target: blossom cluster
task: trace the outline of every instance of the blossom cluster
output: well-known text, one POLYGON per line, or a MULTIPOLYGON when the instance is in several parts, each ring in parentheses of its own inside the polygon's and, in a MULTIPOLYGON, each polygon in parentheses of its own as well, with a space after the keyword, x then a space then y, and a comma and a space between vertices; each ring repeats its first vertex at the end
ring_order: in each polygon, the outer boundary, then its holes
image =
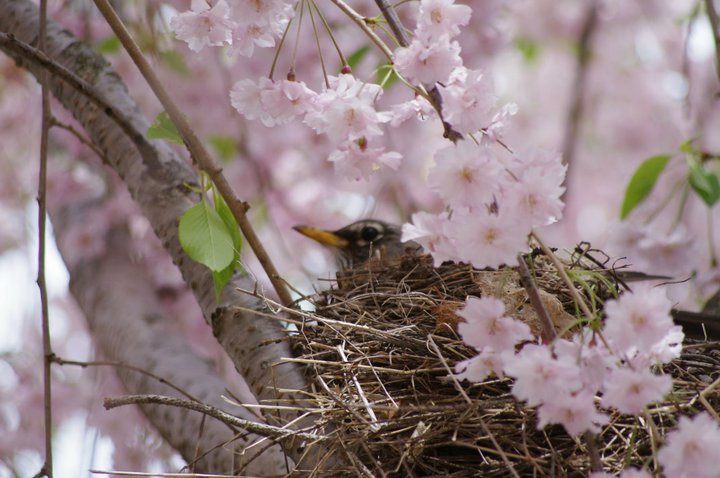
POLYGON ((428 172, 428 184, 442 199, 446 207, 439 215, 423 212, 414 214, 411 223, 403 226, 403 240, 415 240, 432 254, 436 265, 448 260, 466 262, 480 268, 515 264, 517 253, 527 248, 527 236, 532 228, 550 224, 561 217, 563 205, 560 198, 564 190, 562 186, 566 170, 558 155, 540 152, 501 155, 497 153, 499 140, 509 119, 518 109, 512 104, 499 107, 490 75, 486 71, 468 69, 463 66, 458 43, 453 39, 470 20, 470 7, 454 4, 453 0, 422 0, 419 5, 417 26, 410 46, 396 50, 395 56, 397 71, 408 80, 435 84, 442 99, 442 118, 453 130, 470 138, 449 145, 436 153, 434 166, 428 172))
POLYGON ((561 187, 566 168, 555 154, 540 152, 524 155, 514 155, 507 160, 495 154, 490 144, 476 145, 468 140, 439 150, 436 156, 436 164, 430 171, 429 184, 444 200, 449 209, 439 214, 422 212, 413 214, 411 223, 403 225, 403 240, 413 240, 421 244, 433 256, 436 266, 445 261, 467 262, 479 268, 515 265, 517 254, 527 248, 527 236, 532 228, 546 225, 560 218, 563 206, 560 197, 565 188, 561 187))
POLYGON ((234 85, 230 93, 232 105, 249 120, 259 119, 267 127, 287 123, 299 117, 318 134, 324 134, 338 146, 327 158, 335 164, 336 171, 349 179, 365 178, 381 166, 397 169, 402 156, 396 152, 387 152, 381 147, 371 147, 369 143, 371 139, 382 135, 381 125, 393 119, 391 113, 378 111, 374 105, 383 92, 379 85, 360 81, 350 74, 341 74, 337 76, 329 76, 327 84, 319 94, 300 81, 288 80, 274 81, 264 77, 256 82, 250 79, 241 80, 234 85))
POLYGON ((252 56, 255 46, 263 48, 274 47, 276 39, 282 34, 293 14, 293 8, 291 4, 283 0, 232 1, 218 0, 213 6, 206 0, 192 0, 191 11, 180 13, 171 19, 170 26, 176 34, 177 38, 186 42, 192 51, 198 52, 206 46, 230 46, 241 55, 252 56))
MULTIPOLYGON (((670 315, 671 303, 663 289, 642 285, 606 303, 604 325, 598 333, 585 328, 571 339, 558 338, 549 346, 533 343, 530 329, 525 323, 505 315, 505 306, 501 300, 493 297, 469 298, 466 304, 457 314, 465 320, 457 328, 463 340, 478 351, 478 355, 456 365, 457 378, 480 382, 492 373, 500 377, 509 376, 514 379, 512 390, 515 397, 538 409, 538 429, 550 424, 560 424, 572 435, 599 431, 600 426, 608 422, 607 409, 613 408, 622 413, 638 415, 651 403, 661 400, 672 388, 671 376, 651 372, 652 367, 678 357, 684 336, 680 328, 674 324, 670 315)), ((659 451, 658 458, 668 476, 716 476, 703 471, 701 461, 706 465, 720 442, 720 427, 710 416, 701 414, 691 420, 682 416, 678 430, 669 434, 666 446, 659 451), (706 432, 690 431, 693 426, 700 427, 706 432)), ((626 470, 622 476, 650 476, 639 470, 626 470)))

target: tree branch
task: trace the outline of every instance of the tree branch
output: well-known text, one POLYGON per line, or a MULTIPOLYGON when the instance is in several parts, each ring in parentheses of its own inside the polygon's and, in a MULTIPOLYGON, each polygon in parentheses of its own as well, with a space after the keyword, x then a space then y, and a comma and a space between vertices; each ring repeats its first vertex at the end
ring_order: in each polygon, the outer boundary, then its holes
MULTIPOLYGON (((196 176, 188 164, 180 158, 163 141, 150 141, 125 131, 145 132, 150 124, 141 114, 117 75, 103 58, 56 23, 48 21, 47 59, 55 64, 61 65, 95 89, 110 109, 101 108, 88 99, 93 95, 62 78, 52 74, 48 85, 54 95, 75 117, 127 186, 132 196, 181 271, 185 281, 191 288, 214 334, 259 400, 274 403, 297 403, 294 395, 288 392, 278 393, 276 389, 301 390, 307 386, 299 365, 280 361, 292 356, 282 324, 248 312, 248 309, 263 308, 263 302, 239 293, 236 288, 252 289, 256 285, 247 275, 236 276, 223 292, 219 306, 216 301, 212 275, 208 269, 186 257, 178 241, 178 222, 186 210, 198 202, 199 197, 185 185, 198 182, 196 176), (238 311, 235 306, 244 307, 243 312, 238 311)), ((28 0, 0 0, 0 30, 8 33, 5 38, 9 39, 14 35, 21 43, 30 44, 37 37, 38 17, 37 7, 28 0)), ((41 63, 13 49, 5 41, 0 48, 36 76, 47 68, 41 63)), ((297 418, 297 412, 278 412, 283 423, 297 418)))

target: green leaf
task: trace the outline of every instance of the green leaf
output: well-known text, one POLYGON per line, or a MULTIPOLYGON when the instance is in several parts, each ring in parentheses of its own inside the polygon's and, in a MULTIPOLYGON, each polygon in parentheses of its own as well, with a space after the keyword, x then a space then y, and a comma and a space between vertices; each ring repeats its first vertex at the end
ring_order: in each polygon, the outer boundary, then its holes
POLYGON ((243 244, 243 238, 240 232, 239 227, 229 207, 222 197, 218 194, 214 194, 215 209, 225 225, 231 237, 235 255, 239 257, 243 244))
POLYGON ((109 55, 114 54, 120 51, 121 47, 121 42, 115 35, 111 35, 99 41, 95 46, 96 51, 103 55, 109 55))
POLYGON ((147 134, 148 138, 157 139, 164 139, 172 143, 179 144, 183 144, 183 141, 174 123, 170 119, 168 114, 164 111, 159 113, 154 122, 148 129, 147 134))
POLYGON ((354 52, 347 58, 347 64, 354 70, 367 55, 371 49, 369 45, 365 45, 354 52))
POLYGON ((632 177, 626 189, 625 195, 621 209, 620 218, 624 220, 634 208, 644 200, 651 192, 659 176, 666 166, 671 157, 668 153, 651 157, 643 162, 638 168, 632 177))
POLYGON ((205 265, 213 271, 220 272, 232 263, 234 256, 233 238, 225 223, 218 213, 206 201, 202 201, 185 212, 179 223, 179 238, 182 248, 192 259, 205 265))
POLYGON ((720 181, 717 175, 705 169, 702 164, 693 158, 688 158, 689 176, 689 182, 692 188, 709 207, 713 207, 720 199, 720 181))
POLYGON ((219 303, 221 294, 223 289, 231 279, 235 271, 236 265, 238 261, 235 258, 226 268, 221 271, 212 271, 212 274, 215 292, 215 298, 217 303, 219 303))
POLYGON ((399 79, 397 74, 394 69, 394 66, 390 64, 381 64, 376 70, 377 77, 378 79, 378 83, 386 90, 393 86, 399 79))
POLYGON ((216 151, 220 160, 224 162, 227 162, 236 156, 238 151, 237 146, 237 141, 230 136, 224 135, 213 135, 208 138, 208 142, 216 151))

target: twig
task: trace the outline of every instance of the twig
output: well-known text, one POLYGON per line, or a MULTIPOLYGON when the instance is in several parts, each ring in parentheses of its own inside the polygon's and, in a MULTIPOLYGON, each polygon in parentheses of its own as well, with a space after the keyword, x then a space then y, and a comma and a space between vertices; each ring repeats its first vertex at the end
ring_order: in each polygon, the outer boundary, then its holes
POLYGON ((55 355, 52 360, 59 365, 68 365, 79 366, 83 368, 94 366, 108 366, 127 369, 140 373, 156 380, 160 383, 168 386, 192 401, 201 402, 200 400, 163 377, 158 376, 142 368, 118 361, 85 361, 67 360, 55 355))
POLYGON ((716 73, 720 82, 720 20, 713 0, 707 0, 705 1, 708 18, 712 28, 715 51, 716 59, 715 57, 716 69, 716 73))
MULTIPOLYGON (((473 402, 469 397, 462 386, 458 381, 455 375, 449 366, 445 358, 442 354, 439 348, 433 340, 432 335, 427 335, 428 343, 436 355, 443 365, 452 381, 455 388, 470 406, 474 406, 473 402)), ((480 415, 478 415, 477 418, 481 426, 483 431, 491 441, 495 449, 511 473, 516 478, 520 478, 512 463, 496 439, 494 435, 480 415)))
POLYGON ((573 162, 583 111, 583 101, 585 94, 587 73, 590 56, 590 46, 597 22, 598 14, 598 7, 597 0, 595 0, 588 8, 578 41, 577 60, 570 101, 570 107, 567 114, 566 121, 565 135, 563 140, 562 159, 565 164, 569 165, 573 162))
POLYGON ((598 472, 603 470, 602 463, 597 443, 597 438, 596 434, 590 431, 583 432, 583 440, 586 444, 589 457, 591 471, 598 472))
POLYGON ((556 256, 543 242, 534 230, 531 234, 533 238, 537 241, 544 254, 550 259, 564 283, 568 286, 568 291, 577 305, 586 317, 589 322, 595 317, 586 303, 577 291, 573 282, 569 277, 565 269, 556 256))
POLYGON ((407 47, 410 43, 404 28, 393 6, 388 3, 387 0, 374 0, 394 34, 398 43, 403 47, 407 47))
MULTIPOLYGON (((38 78, 41 85, 42 117, 40 144, 40 159, 38 185, 38 263, 37 284, 39 288, 41 306, 43 354, 44 412, 45 458, 43 466, 36 476, 53 477, 52 436, 53 421, 52 416, 52 386, 51 370, 53 359, 53 353, 50 337, 48 301, 45 272, 46 233, 47 213, 47 179, 48 139, 51 120, 47 71, 42 71, 38 78)), ((38 49, 43 52, 46 46, 47 0, 40 1, 39 17, 38 49)))
POLYGON ((53 116, 51 119, 51 125, 67 131, 74 136, 83 144, 89 148, 101 159, 103 163, 108 163, 108 160, 102 151, 87 138, 79 131, 71 125, 62 122, 53 116))
POLYGON ((542 301, 536 284, 530 272, 522 254, 518 254, 518 270, 520 278, 520 282, 526 290, 531 303, 537 314, 542 327, 542 338, 544 343, 549 343, 557 338, 557 334, 555 330, 554 325, 542 301))
POLYGON ((326 438, 312 433, 297 431, 238 418, 219 409, 199 402, 172 397, 157 395, 128 395, 120 397, 103 399, 103 406, 108 410, 118 407, 133 404, 139 405, 148 404, 154 404, 178 407, 199 412, 214 418, 228 425, 234 426, 256 434, 280 441, 290 438, 298 438, 316 441, 326 438))
POLYGON ((43 52, 17 39, 11 34, 0 32, 0 45, 34 63, 65 82, 76 91, 84 96, 107 116, 114 121, 135 145, 144 161, 150 164, 156 162, 155 154, 151 146, 146 140, 143 132, 139 131, 127 118, 121 111, 108 102, 102 94, 93 86, 62 65, 50 58, 43 52))
POLYGON ((222 168, 209 154, 189 124, 186 118, 175 104, 136 43, 110 4, 107 0, 94 0, 94 2, 128 53, 176 126, 193 158, 197 163, 200 169, 206 172, 229 207, 244 236, 269 278, 281 302, 288 306, 293 303, 290 294, 268 254, 255 232, 246 215, 249 205, 238 198, 222 172, 222 168))
POLYGON ((337 6, 344 13, 354 21, 358 26, 382 52, 392 64, 393 60, 393 56, 391 51, 387 45, 383 41, 368 25, 365 18, 358 13, 342 0, 331 0, 331 2, 337 6))

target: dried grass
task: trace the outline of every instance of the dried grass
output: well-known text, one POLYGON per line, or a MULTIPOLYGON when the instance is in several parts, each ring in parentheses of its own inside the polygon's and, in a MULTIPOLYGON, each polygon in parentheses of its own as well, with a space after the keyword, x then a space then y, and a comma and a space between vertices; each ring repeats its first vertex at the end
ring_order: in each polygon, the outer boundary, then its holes
MULTIPOLYGON (((531 322, 537 319, 515 270, 479 271, 464 265, 447 264, 434 269, 428 256, 371 262, 338 274, 337 285, 314 298, 316 312, 302 315, 298 333, 293 339, 313 383, 312 406, 323 410, 324 435, 331 436, 319 446, 342 450, 348 464, 317 473, 321 476, 435 476, 439 477, 588 476, 591 453, 596 453, 606 472, 617 472, 629 465, 657 467, 652 457, 668 428, 674 427, 679 413, 692 414, 705 407, 720 407, 720 387, 710 386, 720 375, 720 344, 716 342, 687 343, 681 358, 664 367, 675 379, 674 390, 665 403, 654 405, 643 418, 610 413, 611 421, 593 440, 571 437, 559 425, 536 430, 536 411, 517 402, 510 393, 512 380, 491 378, 480 383, 458 382, 450 372, 457 362, 472 357, 476 352, 461 341, 455 331, 456 311, 468 295, 500 295, 513 315, 531 322)), ((531 258, 532 273, 543 294, 543 301, 550 312, 557 329, 567 331, 567 319, 574 320, 577 311, 571 295, 546 257, 538 254, 531 258)), ((567 270, 583 283, 577 288, 593 308, 601 309, 603 301, 615 294, 619 283, 585 247, 566 263, 567 270)))

